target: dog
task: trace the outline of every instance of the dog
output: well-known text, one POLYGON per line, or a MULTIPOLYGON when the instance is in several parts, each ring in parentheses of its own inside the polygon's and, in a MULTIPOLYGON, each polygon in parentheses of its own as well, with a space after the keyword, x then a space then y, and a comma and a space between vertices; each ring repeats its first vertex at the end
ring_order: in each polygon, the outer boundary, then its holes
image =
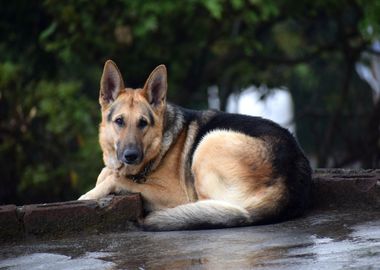
POLYGON ((141 194, 146 215, 141 224, 144 229, 154 231, 183 230, 234 227, 278 222, 299 216, 305 212, 310 202, 311 182, 311 169, 308 160, 292 134, 272 121, 257 117, 225 113, 214 110, 198 111, 185 109, 166 101, 167 91, 167 71, 164 65, 157 66, 149 76, 143 88, 134 89, 125 87, 120 71, 114 62, 108 60, 105 64, 101 79, 99 100, 102 117, 99 133, 99 139, 105 165, 100 174, 94 188, 79 198, 81 200, 98 199, 112 193, 129 192, 141 194))

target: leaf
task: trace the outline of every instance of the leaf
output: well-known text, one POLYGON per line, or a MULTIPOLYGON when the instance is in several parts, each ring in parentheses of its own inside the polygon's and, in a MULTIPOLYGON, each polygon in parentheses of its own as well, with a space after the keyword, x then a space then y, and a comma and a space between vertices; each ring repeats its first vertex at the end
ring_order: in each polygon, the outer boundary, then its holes
POLYGON ((48 28, 47 27, 44 31, 43 30, 39 36, 39 40, 42 42, 46 41, 56 30, 57 28, 57 24, 58 23, 54 22, 50 24, 48 28))
POLYGON ((210 13, 213 18, 217 19, 221 19, 221 17, 223 9, 222 4, 220 0, 207 0, 203 2, 203 3, 206 8, 210 13))

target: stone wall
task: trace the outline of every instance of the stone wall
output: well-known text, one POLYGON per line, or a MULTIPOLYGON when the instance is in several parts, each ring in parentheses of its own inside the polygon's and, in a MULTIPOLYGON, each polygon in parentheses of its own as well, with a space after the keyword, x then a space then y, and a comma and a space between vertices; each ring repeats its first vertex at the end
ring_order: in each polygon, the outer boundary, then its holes
MULTIPOLYGON (((130 194, 121 196, 115 196, 111 195, 97 201, 71 201, 54 203, 26 205, 22 206, 8 205, 0 205, 0 242, 33 237, 60 237, 64 235, 86 233, 93 233, 115 231, 134 230, 138 228, 134 225, 142 216, 142 203, 139 194, 130 194)), ((357 170, 335 169, 317 169, 313 175, 313 192, 312 196, 313 210, 323 210, 343 208, 369 208, 380 209, 380 170, 357 170)))

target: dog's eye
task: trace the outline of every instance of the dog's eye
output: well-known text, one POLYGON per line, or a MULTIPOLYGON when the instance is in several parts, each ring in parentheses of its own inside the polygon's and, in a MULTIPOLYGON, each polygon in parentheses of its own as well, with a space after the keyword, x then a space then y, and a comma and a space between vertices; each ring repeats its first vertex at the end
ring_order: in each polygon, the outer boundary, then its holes
POLYGON ((148 124, 147 120, 143 118, 141 118, 138 123, 138 127, 141 129, 145 128, 148 124))
POLYGON ((114 121, 116 124, 117 125, 120 127, 124 125, 124 121, 123 118, 119 117, 120 118, 116 118, 114 121))

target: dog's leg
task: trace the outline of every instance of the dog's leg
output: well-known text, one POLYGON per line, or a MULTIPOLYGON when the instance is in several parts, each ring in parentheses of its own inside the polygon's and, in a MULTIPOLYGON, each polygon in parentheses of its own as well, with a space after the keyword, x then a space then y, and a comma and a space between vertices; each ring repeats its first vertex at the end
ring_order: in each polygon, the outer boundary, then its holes
POLYGON ((273 172, 270 153, 265 141, 247 136, 240 133, 229 131, 215 131, 205 136, 197 147, 193 157, 192 171, 194 176, 194 184, 199 201, 159 211, 155 211, 146 217, 143 226, 149 230, 173 230, 230 227, 254 224, 275 216, 281 209, 286 195, 282 178, 272 179, 273 172))
POLYGON ((99 199, 106 196, 111 193, 117 193, 126 192, 139 193, 144 190, 144 185, 135 183, 131 180, 124 177, 118 175, 118 173, 108 168, 104 168, 98 178, 96 186, 91 190, 81 196, 78 200, 94 200, 99 199))
POLYGON ((122 176, 120 176, 115 182, 115 188, 114 192, 119 193, 126 192, 136 193, 140 193, 143 200, 145 209, 149 209, 149 211, 158 210, 167 208, 171 208, 189 202, 184 192, 180 197, 178 194, 183 191, 174 185, 170 187, 165 181, 168 179, 164 179, 155 178, 151 180, 149 179, 144 183, 137 183, 132 181, 132 180, 122 176))
POLYGON ((108 194, 108 193, 103 196, 102 195, 111 187, 111 183, 107 182, 107 184, 104 183, 108 177, 109 177, 113 174, 115 174, 115 171, 106 167, 104 167, 98 177, 96 183, 95 188, 94 188, 85 194, 81 196, 78 200, 98 199, 99 198, 103 197, 108 194))
POLYGON ((107 177, 114 173, 115 173, 114 170, 107 168, 109 167, 104 167, 99 175, 97 179, 96 184, 97 185, 104 181, 107 177))
POLYGON ((284 182, 284 177, 275 175, 272 160, 272 154, 266 141, 248 136, 237 132, 229 131, 215 131, 205 136, 194 154, 193 165, 193 170, 195 182, 195 188, 200 199, 217 200, 224 201, 244 208, 250 213, 252 222, 260 221, 262 218, 272 216, 279 212, 283 204, 285 204, 287 199, 287 193, 284 182))
POLYGON ((115 192, 116 187, 113 175, 109 175, 109 176, 102 180, 103 181, 98 182, 94 188, 83 195, 77 200, 95 200, 104 197, 113 192, 115 192))
POLYGON ((149 180, 145 183, 137 183, 124 176, 120 176, 117 172, 113 171, 105 170, 104 174, 109 174, 109 175, 97 183, 96 187, 80 197, 79 200, 99 199, 106 196, 111 193, 121 193, 125 192, 136 193, 140 193, 144 199, 146 206, 151 210, 156 210, 174 207, 180 204, 186 203, 188 202, 183 195, 180 200, 176 197, 171 197, 171 194, 175 194, 178 192, 177 187, 172 187, 175 189, 168 189, 166 184, 161 182, 157 179, 151 182, 149 180))

